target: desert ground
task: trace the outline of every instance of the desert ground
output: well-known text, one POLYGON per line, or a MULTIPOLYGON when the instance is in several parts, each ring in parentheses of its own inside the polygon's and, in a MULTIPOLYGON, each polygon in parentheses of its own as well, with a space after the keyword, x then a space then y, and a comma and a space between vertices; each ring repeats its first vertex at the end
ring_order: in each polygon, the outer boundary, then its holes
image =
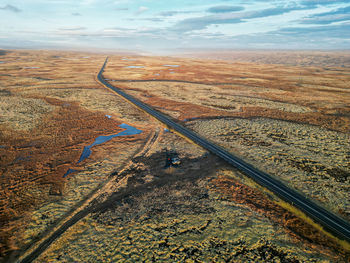
MULTIPOLYGON (((35 262, 133 262, 137 261, 206 262, 345 262, 349 260, 349 251, 332 237, 282 203, 273 194, 258 186, 238 171, 203 149, 168 130, 161 124, 98 83, 96 77, 107 55, 75 52, 2 50, 0 54, 0 211, 1 229, 0 252, 2 261, 15 261, 27 254, 42 240, 78 212, 96 207, 63 233, 37 258, 35 262), (181 164, 178 168, 164 169, 167 149, 179 153, 181 164), (91 155, 81 161, 82 151, 100 136, 114 135, 111 140, 91 147, 91 155), (127 124, 143 132, 131 135, 113 137, 125 129, 120 124, 127 124)), ((350 172, 350 69, 349 54, 345 52, 321 53, 313 52, 303 53, 299 59, 292 53, 248 53, 194 55, 189 58, 111 54, 103 76, 108 81, 257 167, 267 172, 350 222, 349 176, 350 172)))

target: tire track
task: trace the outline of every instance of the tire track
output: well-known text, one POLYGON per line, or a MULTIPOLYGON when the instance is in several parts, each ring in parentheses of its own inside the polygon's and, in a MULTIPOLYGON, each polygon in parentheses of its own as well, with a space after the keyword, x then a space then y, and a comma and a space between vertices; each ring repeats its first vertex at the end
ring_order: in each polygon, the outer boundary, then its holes
MULTIPOLYGON (((115 183, 113 175, 121 174, 131 166, 133 161, 128 161, 124 166, 124 168, 117 173, 112 173, 110 179, 94 191, 86 198, 78 204, 78 207, 74 207, 66 216, 62 218, 50 229, 44 232, 41 239, 35 244, 28 248, 18 260, 14 260, 14 262, 28 263, 34 261, 38 257, 58 238, 72 226, 89 214, 93 212, 98 211, 107 204, 113 203, 117 199, 122 197, 129 193, 128 191, 113 196, 113 202, 108 199, 101 204, 98 204, 97 199, 108 191, 115 183)), ((158 127, 148 138, 147 141, 137 152, 131 159, 141 156, 146 155, 159 138, 161 134, 158 127)), ((123 177, 118 182, 119 185, 128 178, 123 177)), ((130 192, 131 194, 134 190, 133 188, 130 192)), ((11 262, 13 260, 7 259, 11 262)))

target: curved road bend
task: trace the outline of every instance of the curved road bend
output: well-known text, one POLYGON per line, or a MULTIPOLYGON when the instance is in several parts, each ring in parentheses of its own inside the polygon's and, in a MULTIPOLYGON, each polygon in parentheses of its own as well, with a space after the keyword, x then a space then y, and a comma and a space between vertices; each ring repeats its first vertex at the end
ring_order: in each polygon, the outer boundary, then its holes
POLYGON ((107 58, 100 71, 97 77, 102 84, 120 95, 138 107, 154 117, 174 130, 185 136, 197 144, 223 159, 230 164, 247 175, 259 184, 271 191, 285 201, 293 205, 302 211, 315 221, 324 227, 324 229, 341 239, 345 240, 350 243, 350 224, 346 221, 310 200, 294 190, 288 187, 268 174, 259 170, 213 143, 208 141, 197 134, 172 120, 170 118, 130 95, 120 89, 115 87, 110 84, 103 78, 102 74, 109 58, 107 58))

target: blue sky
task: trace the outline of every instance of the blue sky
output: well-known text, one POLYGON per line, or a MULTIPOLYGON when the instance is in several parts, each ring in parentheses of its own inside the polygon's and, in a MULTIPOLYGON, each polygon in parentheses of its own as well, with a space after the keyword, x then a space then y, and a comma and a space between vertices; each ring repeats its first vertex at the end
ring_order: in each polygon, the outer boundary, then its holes
POLYGON ((339 1, 329 0, 300 0, 290 1, 274 0, 270 1, 256 0, 237 1, 223 0, 186 0, 165 1, 157 0, 143 0, 137 1, 125 0, 0 0, 0 48, 60 48, 71 49, 88 48, 140 50, 157 52, 169 49, 197 48, 234 49, 350 49, 350 0, 339 1))

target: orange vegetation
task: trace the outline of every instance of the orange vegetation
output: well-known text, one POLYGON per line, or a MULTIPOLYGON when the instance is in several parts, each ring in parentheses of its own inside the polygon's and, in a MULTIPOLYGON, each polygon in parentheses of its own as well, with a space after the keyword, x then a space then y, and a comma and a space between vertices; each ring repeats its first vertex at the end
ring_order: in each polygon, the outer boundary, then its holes
POLYGON ((225 176, 220 176, 211 181, 211 189, 220 193, 222 199, 226 199, 234 202, 238 204, 244 204, 248 206, 253 210, 266 216, 271 220, 276 223, 283 226, 291 236, 300 241, 300 240, 307 241, 310 246, 321 246, 323 251, 330 248, 344 255, 349 252, 344 251, 339 245, 330 238, 316 229, 311 225, 296 216, 284 208, 269 200, 258 190, 242 184, 233 178, 225 176))

